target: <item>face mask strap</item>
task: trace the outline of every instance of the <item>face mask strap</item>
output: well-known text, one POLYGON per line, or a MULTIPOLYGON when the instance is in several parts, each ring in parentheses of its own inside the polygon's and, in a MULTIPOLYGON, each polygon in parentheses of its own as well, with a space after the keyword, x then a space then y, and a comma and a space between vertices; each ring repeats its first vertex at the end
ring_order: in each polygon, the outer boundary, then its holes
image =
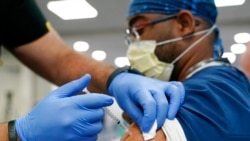
POLYGON ((184 37, 185 39, 190 37, 206 33, 205 35, 204 35, 196 41, 191 45, 174 60, 170 63, 173 64, 175 63, 189 51, 204 39, 211 33, 212 33, 212 31, 218 26, 214 25, 209 29, 198 32, 195 33, 189 36, 189 37, 188 36, 184 37))
POLYGON ((170 43, 182 40, 190 38, 194 36, 200 35, 205 33, 209 32, 210 29, 205 29, 207 30, 203 30, 190 35, 188 35, 184 37, 179 37, 164 41, 157 43, 157 47, 158 46, 170 43))
POLYGON ((158 46, 170 43, 182 40, 185 38, 182 37, 178 37, 176 38, 164 41, 157 43, 157 47, 158 46))

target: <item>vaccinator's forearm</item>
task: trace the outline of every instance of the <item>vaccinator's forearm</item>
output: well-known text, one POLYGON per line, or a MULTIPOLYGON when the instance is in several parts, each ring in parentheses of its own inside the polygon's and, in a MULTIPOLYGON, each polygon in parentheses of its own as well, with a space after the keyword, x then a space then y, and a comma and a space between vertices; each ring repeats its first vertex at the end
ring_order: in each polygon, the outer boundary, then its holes
POLYGON ((0 140, 3 141, 9 141, 8 136, 8 124, 7 123, 5 124, 0 124, 0 140))
POLYGON ((113 71, 114 67, 103 62, 97 61, 91 58, 89 55, 81 53, 76 52, 63 41, 56 31, 52 30, 40 38, 35 41, 10 50, 17 58, 32 70, 41 76, 45 78, 51 82, 59 86, 75 79, 77 79, 87 73, 91 74, 92 78, 90 85, 88 87, 89 90, 93 92, 107 93, 106 87, 106 83, 109 76, 113 71))

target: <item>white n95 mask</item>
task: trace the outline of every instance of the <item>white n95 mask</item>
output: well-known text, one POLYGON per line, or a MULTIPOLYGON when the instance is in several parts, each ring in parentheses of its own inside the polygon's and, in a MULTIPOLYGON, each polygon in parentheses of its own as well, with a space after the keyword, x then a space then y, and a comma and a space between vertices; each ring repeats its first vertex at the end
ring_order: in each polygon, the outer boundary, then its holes
POLYGON ((172 72, 174 68, 174 64, 183 56, 189 51, 196 45, 208 36, 216 27, 214 24, 211 28, 197 32, 191 35, 184 37, 180 37, 164 41, 157 43, 156 41, 152 40, 137 40, 131 43, 128 48, 127 52, 127 56, 129 60, 131 66, 133 67, 142 73, 146 76, 153 78, 156 78, 162 80, 169 81, 172 74, 172 72), (174 60, 170 63, 166 63, 159 60, 155 54, 154 52, 157 46, 174 42, 195 36, 200 34, 204 34, 204 35, 192 44, 184 51, 174 60))

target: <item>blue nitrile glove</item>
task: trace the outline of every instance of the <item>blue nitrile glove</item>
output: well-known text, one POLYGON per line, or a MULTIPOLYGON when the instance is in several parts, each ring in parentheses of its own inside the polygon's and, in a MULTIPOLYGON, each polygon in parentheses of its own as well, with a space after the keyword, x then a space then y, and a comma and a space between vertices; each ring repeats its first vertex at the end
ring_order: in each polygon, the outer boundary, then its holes
POLYGON ((166 82, 159 80, 142 76, 140 75, 124 72, 117 75, 112 81, 109 86, 109 93, 115 97, 120 107, 138 124, 143 132, 148 132, 156 119, 157 121, 158 128, 162 127, 163 124, 166 118, 173 119, 177 113, 180 107, 183 102, 185 95, 184 85, 180 82, 166 82), (167 98, 169 100, 169 104, 168 102, 167 98))
POLYGON ((104 111, 102 107, 111 105, 113 103, 113 99, 109 96, 101 94, 95 94, 75 95, 84 89, 88 84, 91 78, 90 75, 86 75, 78 80, 75 80, 64 85, 53 91, 47 96, 29 113, 25 116, 17 119, 16 122, 16 130, 18 135, 22 141, 87 141, 97 141, 97 134, 101 131, 102 127, 102 122, 104 115, 104 111))

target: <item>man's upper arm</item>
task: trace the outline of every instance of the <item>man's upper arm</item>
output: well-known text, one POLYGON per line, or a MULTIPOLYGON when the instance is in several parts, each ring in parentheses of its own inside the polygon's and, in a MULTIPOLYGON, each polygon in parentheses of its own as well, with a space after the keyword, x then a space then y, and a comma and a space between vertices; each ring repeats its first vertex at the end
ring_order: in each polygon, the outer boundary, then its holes
POLYGON ((243 54, 242 54, 240 62, 242 68, 244 72, 245 72, 249 79, 250 79, 250 61, 249 63, 250 57, 250 41, 247 45, 247 49, 245 53, 243 54))
POLYGON ((21 45, 28 43, 35 40, 39 38, 45 34, 49 31, 48 27, 48 23, 34 0, 10 0, 8 4, 5 5, 4 13, 8 13, 3 16, 0 24, 1 26, 2 41, 3 45, 7 48, 14 48, 21 45))
MULTIPOLYGON (((140 130, 138 126, 139 125, 137 125, 134 123, 132 123, 129 128, 130 134, 129 134, 126 132, 121 139, 121 141, 144 141, 144 139, 140 130)), ((156 134, 156 137, 148 141, 167 141, 166 137, 162 129, 159 129, 156 134)))
POLYGON ((249 94, 250 90, 249 84, 245 76, 239 71, 233 67, 229 66, 219 66, 215 67, 209 67, 198 72, 189 79, 184 82, 186 93, 186 98, 184 103, 177 116, 178 121, 180 122, 184 130, 186 136, 188 140, 196 141, 201 140, 205 141, 214 140, 228 140, 234 138, 236 140, 241 138, 245 138, 249 139, 249 125, 249 121, 250 115, 248 114, 250 97, 249 94))

